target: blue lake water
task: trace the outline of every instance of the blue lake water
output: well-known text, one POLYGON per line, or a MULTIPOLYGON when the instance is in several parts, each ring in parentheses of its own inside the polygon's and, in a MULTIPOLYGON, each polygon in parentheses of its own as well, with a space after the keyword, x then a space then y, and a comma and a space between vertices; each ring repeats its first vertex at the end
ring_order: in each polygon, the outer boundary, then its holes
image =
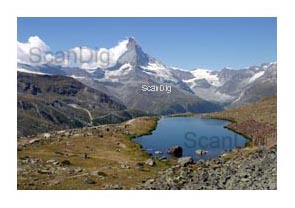
POLYGON ((245 146, 248 140, 244 137, 224 127, 230 122, 223 120, 212 119, 193 117, 162 117, 158 122, 157 128, 153 131, 151 135, 147 135, 133 139, 137 142, 141 144, 144 150, 156 157, 170 156, 167 152, 169 147, 178 145, 183 148, 183 156, 190 156, 197 160, 204 159, 204 160, 216 157, 235 148, 245 146), (196 154, 196 150, 209 151, 203 155, 196 154))

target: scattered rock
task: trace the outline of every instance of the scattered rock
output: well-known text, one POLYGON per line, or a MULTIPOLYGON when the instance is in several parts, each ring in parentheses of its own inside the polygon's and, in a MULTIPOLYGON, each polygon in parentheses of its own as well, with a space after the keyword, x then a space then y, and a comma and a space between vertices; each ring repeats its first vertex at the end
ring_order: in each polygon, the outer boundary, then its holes
POLYGON ((118 184, 109 184, 111 185, 107 185, 106 184, 105 189, 114 190, 121 190, 124 188, 118 184))
POLYGON ((164 161, 168 159, 167 158, 166 156, 163 156, 159 158, 160 161, 164 161))
POLYGON ((127 163, 122 162, 120 166, 122 169, 129 169, 130 168, 127 164, 127 163))
POLYGON ((44 139, 49 139, 51 136, 51 134, 49 133, 44 133, 43 136, 44 139))
POLYGON ((144 171, 144 163, 136 163, 136 166, 134 166, 140 170, 140 171, 144 171))
POLYGON ((65 132, 65 130, 62 130, 55 132, 59 135, 63 135, 65 132))
POLYGON ((97 175, 103 177, 107 177, 108 176, 105 172, 101 171, 99 171, 98 170, 97 175))
POLYGON ((77 168, 73 171, 77 173, 83 172, 83 169, 80 167, 77 168))
POLYGON ((56 151, 55 154, 62 156, 66 155, 65 154, 61 152, 56 151))
POLYGON ((32 139, 30 140, 29 140, 28 144, 35 144, 40 142, 42 140, 40 139, 32 139))
POLYGON ((154 166, 155 165, 155 161, 151 159, 147 159, 149 160, 145 161, 145 164, 150 166, 154 166))
POLYGON ((59 165, 59 161, 52 159, 48 160, 47 159, 46 163, 50 163, 54 165, 59 165))
POLYGON ((52 174, 52 171, 44 169, 40 169, 42 170, 38 170, 38 173, 43 174, 52 174))
POLYGON ((253 152, 247 152, 247 150, 240 155, 238 155, 232 159, 226 160, 222 157, 209 160, 198 161, 194 164, 187 166, 187 162, 191 163, 191 159, 184 157, 178 159, 178 164, 167 169, 159 171, 159 175, 151 180, 149 179, 145 180, 142 185, 138 185, 137 189, 146 189, 169 190, 173 189, 196 190, 203 190, 201 189, 212 190, 220 189, 229 190, 266 190, 270 189, 272 190, 277 189, 277 170, 276 163, 277 159, 276 148, 272 148, 263 152, 257 150, 253 152))
POLYGON ((87 153, 84 153, 83 155, 84 159, 89 159, 90 158, 87 153))
POLYGON ((68 160, 64 160, 61 162, 62 166, 69 166, 73 164, 68 160))
POLYGON ((183 150, 181 146, 172 146, 174 147, 170 147, 167 151, 167 153, 176 157, 181 157, 182 155, 183 150))
POLYGON ((97 183, 93 180, 89 178, 86 178, 84 181, 85 184, 95 184, 97 183))
POLYGON ((200 150, 196 150, 195 153, 198 155, 203 156, 201 155, 205 155, 209 152, 207 150, 203 150, 199 149, 200 150))
POLYGON ((50 185, 56 185, 60 184, 60 181, 58 180, 53 180, 55 181, 51 181, 50 185))
POLYGON ((182 157, 180 158, 179 158, 177 162, 180 166, 184 167, 188 165, 193 163, 193 161, 192 157, 182 157))
POLYGON ((50 182, 50 185, 54 185, 52 186, 60 184, 60 181, 58 180, 54 180, 50 182))

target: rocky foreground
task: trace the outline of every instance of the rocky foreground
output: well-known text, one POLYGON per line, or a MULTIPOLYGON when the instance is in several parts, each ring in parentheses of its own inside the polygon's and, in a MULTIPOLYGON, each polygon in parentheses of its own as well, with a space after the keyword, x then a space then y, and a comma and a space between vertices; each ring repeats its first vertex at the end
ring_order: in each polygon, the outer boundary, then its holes
POLYGON ((176 190, 180 189, 189 190, 201 190, 205 189, 209 190, 220 189, 231 190, 236 189, 241 190, 245 189, 250 190, 272 190, 277 189, 276 181, 277 173, 277 152, 275 147, 268 150, 266 149, 251 149, 237 150, 226 156, 193 164, 194 162, 188 158, 182 158, 178 160, 178 164, 164 171, 159 172, 159 176, 155 178, 147 180, 141 185, 136 188, 138 189, 153 189, 176 190))

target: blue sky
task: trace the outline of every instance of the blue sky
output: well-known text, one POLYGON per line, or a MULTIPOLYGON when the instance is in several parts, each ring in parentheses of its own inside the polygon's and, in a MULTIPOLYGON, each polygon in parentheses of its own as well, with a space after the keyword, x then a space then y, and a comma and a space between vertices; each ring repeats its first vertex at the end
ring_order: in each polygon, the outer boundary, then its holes
POLYGON ((277 57, 277 22, 276 18, 18 18, 18 30, 17 39, 21 42, 26 42, 30 36, 39 36, 54 52, 67 49, 78 46, 86 46, 94 48, 106 47, 107 48, 115 46, 119 41, 131 36, 135 38, 142 47, 144 51, 160 60, 168 66, 174 66, 187 69, 197 68, 206 68, 216 70, 226 67, 239 68, 254 65, 259 65, 263 63, 276 61, 277 57))

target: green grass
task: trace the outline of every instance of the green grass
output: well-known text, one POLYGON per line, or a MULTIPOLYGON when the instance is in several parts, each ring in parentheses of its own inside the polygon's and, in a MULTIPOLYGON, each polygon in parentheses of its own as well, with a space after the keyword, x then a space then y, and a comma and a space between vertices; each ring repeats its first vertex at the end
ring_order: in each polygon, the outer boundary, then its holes
MULTIPOLYGON (((28 168, 33 170, 27 174, 18 173, 18 189, 104 189, 109 185, 114 184, 118 184, 127 189, 133 188, 138 184, 145 180, 156 176, 159 170, 165 169, 176 162, 171 160, 165 161, 155 160, 156 164, 155 166, 144 165, 144 170, 140 170, 137 166, 138 163, 143 163, 151 157, 145 152, 141 150, 140 145, 132 141, 125 131, 133 132, 135 136, 140 136, 151 132, 155 129, 157 122, 157 118, 142 117, 142 118, 133 119, 131 122, 125 122, 121 124, 117 124, 101 126, 96 129, 90 129, 81 130, 81 134, 92 132, 92 136, 53 138, 49 141, 42 144, 30 145, 22 147, 22 151, 18 152, 18 159, 27 156, 42 159, 42 163, 37 165, 31 164, 18 164, 18 167, 28 168), (37 169, 44 169, 47 167, 46 160, 54 159, 59 161, 68 160, 73 164, 69 166, 69 169, 74 169, 81 168, 85 171, 73 175, 69 175, 65 172, 61 171, 51 175, 42 174, 38 173, 37 169), (95 181, 95 184, 86 184, 83 182, 86 178, 90 178, 95 181), (128 169, 121 169, 122 162, 127 164, 130 168, 128 169), (56 151, 69 154, 60 156, 55 154, 56 151), (83 153, 87 153, 90 159, 84 159, 83 153), (91 147, 96 151, 92 151, 85 147, 91 147), (104 136, 103 138, 98 137, 102 132, 104 136), (53 181, 60 181, 55 185, 53 181), (31 183, 35 185, 28 185, 31 183), (108 127, 109 131, 106 130, 108 127)), ((17 142, 23 143, 25 139, 22 139, 17 142)))

